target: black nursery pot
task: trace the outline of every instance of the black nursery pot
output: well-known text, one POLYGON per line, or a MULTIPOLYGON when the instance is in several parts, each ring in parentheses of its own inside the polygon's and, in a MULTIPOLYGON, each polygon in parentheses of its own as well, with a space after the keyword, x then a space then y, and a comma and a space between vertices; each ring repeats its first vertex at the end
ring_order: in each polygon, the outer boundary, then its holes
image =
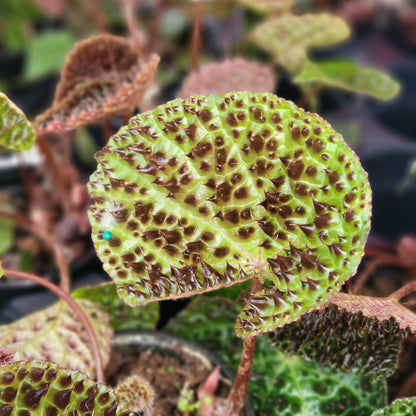
MULTIPOLYGON (((129 375, 131 370, 126 367, 133 368, 134 374, 134 366, 141 354, 156 353, 164 357, 169 357, 177 360, 184 368, 191 361, 199 364, 209 373, 219 364, 221 371, 220 390, 228 392, 231 388, 235 377, 235 373, 217 357, 197 344, 183 339, 179 337, 161 332, 147 331, 137 333, 123 333, 115 336, 113 342, 113 356, 110 362, 110 366, 109 373, 106 378, 110 385, 117 381, 114 377, 123 379, 129 375)), ((240 414, 246 416, 255 416, 254 410, 248 400, 246 399, 244 411, 240 414)), ((167 367, 166 379, 170 380, 171 376, 167 367)), ((158 400, 157 393, 157 386, 154 387, 156 391, 155 404, 158 400)), ((142 375, 146 378, 146 374, 142 375)))

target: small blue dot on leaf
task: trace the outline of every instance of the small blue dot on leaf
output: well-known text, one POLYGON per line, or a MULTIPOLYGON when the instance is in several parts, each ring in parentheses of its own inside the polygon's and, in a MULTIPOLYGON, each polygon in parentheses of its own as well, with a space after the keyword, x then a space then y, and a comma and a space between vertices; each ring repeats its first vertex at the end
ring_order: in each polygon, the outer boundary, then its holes
POLYGON ((113 236, 111 232, 110 231, 106 231, 104 232, 103 232, 102 236, 104 240, 108 241, 112 239, 113 236))

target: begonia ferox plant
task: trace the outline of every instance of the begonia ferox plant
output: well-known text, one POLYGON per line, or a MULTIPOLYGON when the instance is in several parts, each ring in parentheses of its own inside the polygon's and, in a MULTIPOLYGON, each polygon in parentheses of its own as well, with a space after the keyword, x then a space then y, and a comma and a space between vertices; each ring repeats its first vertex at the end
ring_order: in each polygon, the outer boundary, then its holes
POLYGON ((89 189, 92 200, 90 216, 96 250, 107 272, 116 283, 119 296, 129 305, 136 306, 157 300, 182 298, 252 279, 252 292, 236 321, 236 334, 245 338, 241 365, 224 414, 236 415, 243 403, 257 335, 275 329, 300 318, 302 314, 320 307, 354 273, 363 254, 363 248, 370 228, 371 192, 367 177, 357 157, 337 132, 319 116, 298 108, 292 103, 268 93, 233 92, 220 96, 196 96, 186 99, 178 99, 132 118, 97 155, 98 167, 90 179, 89 189))

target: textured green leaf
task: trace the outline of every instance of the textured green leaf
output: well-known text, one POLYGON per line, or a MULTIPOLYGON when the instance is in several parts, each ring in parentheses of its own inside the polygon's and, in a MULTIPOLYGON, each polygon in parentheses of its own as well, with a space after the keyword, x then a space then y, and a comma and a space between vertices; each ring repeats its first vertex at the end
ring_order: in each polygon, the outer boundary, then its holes
POLYGON ((267 93, 255 94, 239 92, 218 96, 199 96, 184 100, 179 99, 132 118, 97 156, 98 166, 89 183, 92 205, 90 211, 94 242, 105 269, 116 283, 119 295, 131 306, 166 298, 178 298, 231 285, 254 277, 271 280, 273 287, 254 296, 245 307, 238 321, 238 334, 243 336, 273 329, 297 318, 303 313, 320 305, 354 272, 363 253, 363 246, 370 227, 371 194, 366 175, 356 156, 337 133, 317 115, 306 113, 289 102, 267 93))
POLYGON ((90 38, 77 44, 73 50, 68 54, 66 63, 61 72, 61 78, 56 91, 53 106, 35 119, 39 132, 69 130, 79 126, 95 122, 114 115, 130 114, 137 105, 140 98, 153 78, 160 58, 153 53, 144 63, 140 58, 137 51, 131 42, 124 38, 114 36, 107 34, 102 34, 90 38))
POLYGON ((92 287, 86 287, 77 289, 72 295, 74 299, 86 299, 100 304, 102 309, 110 315, 110 319, 111 327, 116 331, 151 330, 155 330, 160 317, 159 308, 158 303, 151 303, 138 308, 132 308, 121 301, 117 294, 115 285, 111 283, 92 287))
POLYGON ((389 377, 397 367, 401 341, 410 331, 402 330, 393 317, 388 320, 379 321, 376 316, 370 317, 363 316, 363 312, 351 313, 330 303, 326 308, 304 314, 299 321, 288 324, 270 334, 270 340, 279 350, 288 353, 295 353, 319 364, 342 370, 350 371, 355 373, 359 372, 380 379, 389 377))
POLYGON ((219 95, 234 91, 261 92, 272 92, 275 90, 276 78, 272 70, 269 66, 262 65, 254 61, 249 61, 242 58, 232 58, 220 63, 212 63, 190 73, 185 79, 181 89, 177 95, 184 98, 194 95, 211 94, 215 94, 219 95))
POLYGON ((275 14, 282 13, 290 11, 293 7, 293 0, 258 0, 254 1, 250 0, 236 0, 236 2, 241 4, 257 12, 270 15, 275 14))
POLYGON ((76 371, 60 368, 55 363, 43 361, 15 362, 0 367, 0 416, 7 416, 23 415, 40 416, 63 415, 126 416, 130 414, 123 404, 119 405, 112 390, 103 384, 96 383, 88 378, 83 374, 76 371))
POLYGON ((35 134, 30 122, 27 119, 23 112, 17 107, 13 103, 5 94, 0 93, 0 152, 8 150, 27 150, 31 148, 35 140, 35 134))
POLYGON ((400 85, 395 80, 385 73, 374 68, 362 67, 353 62, 347 61, 330 61, 315 63, 308 60, 303 67, 302 71, 294 80, 299 83, 314 83, 329 87, 334 87, 350 91, 362 93, 383 100, 388 100, 394 98, 400 92, 400 85))
POLYGON ((410 398, 403 398, 393 401, 390 405, 378 410, 374 411, 371 416, 410 416, 415 414, 416 404, 416 397, 412 397, 410 398))
MULTIPOLYGON (((277 416, 288 415, 292 416, 357 415, 368 416, 372 411, 386 403, 386 391, 385 382, 371 379, 360 373, 355 374, 320 366, 314 362, 308 362, 295 355, 290 356, 279 351, 267 342, 265 338, 260 336, 257 340, 256 352, 253 365, 252 379, 249 385, 250 398, 258 415, 277 416)), ((232 330, 235 317, 238 312, 238 305, 234 300, 233 292, 229 300, 223 297, 212 297, 204 295, 192 299, 189 305, 169 322, 164 330, 198 342, 222 357, 233 368, 237 368, 241 357, 242 341, 235 337, 232 330)), ((233 288, 223 289, 223 295, 228 297, 233 288)))
POLYGON ((267 349, 261 338, 257 347, 254 362, 254 381, 250 386, 252 401, 257 407, 261 407, 266 416, 368 416, 373 411, 386 403, 386 386, 385 381, 373 380, 360 373, 354 374, 322 367, 315 363, 306 361, 297 356, 288 356, 276 350, 273 352, 267 349))
POLYGON ((280 17, 271 19, 264 22, 255 27, 251 35, 251 37, 258 46, 272 54, 276 63, 284 67, 293 73, 299 72, 306 61, 306 49, 310 47, 322 47, 337 43, 347 38, 350 33, 348 26, 345 21, 338 17, 328 14, 306 14, 298 16, 289 14, 280 17))
POLYGON ((59 30, 49 30, 36 35, 28 39, 27 50, 27 61, 25 66, 24 79, 27 81, 32 81, 55 72, 59 72, 63 65, 65 56, 71 49, 75 41, 74 37, 69 31, 59 30))
MULTIPOLYGON (((77 316, 65 301, 61 301, 44 310, 31 314, 11 324, 0 326, 0 346, 14 350, 15 354, 14 360, 41 359, 53 361, 63 367, 69 368, 83 372, 93 378, 95 373, 94 362, 89 339, 87 333, 83 327, 82 323, 78 321, 77 316)), ((106 312, 101 311, 98 304, 85 300, 78 301, 90 320, 97 336, 104 365, 108 363, 111 346, 111 342, 113 331, 109 323, 109 317, 106 312)))
POLYGON ((4 274, 4 270, 0 261, 0 279, 4 274))

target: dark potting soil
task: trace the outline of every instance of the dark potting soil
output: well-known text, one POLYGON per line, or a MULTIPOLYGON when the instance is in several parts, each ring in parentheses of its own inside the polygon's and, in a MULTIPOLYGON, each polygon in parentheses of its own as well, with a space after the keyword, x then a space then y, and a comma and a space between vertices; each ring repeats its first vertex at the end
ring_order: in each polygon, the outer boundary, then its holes
MULTIPOLYGON (((188 390, 193 392, 191 403, 197 402, 197 396, 196 392, 199 386, 206 380, 210 373, 203 363, 194 357, 186 357, 184 361, 172 356, 163 356, 158 352, 147 349, 140 352, 134 357, 127 357, 116 351, 112 354, 108 368, 106 377, 108 384, 114 386, 119 382, 131 375, 139 375, 146 379, 153 387, 155 391, 154 412, 154 416, 177 416, 184 415, 177 409, 177 405, 181 392, 186 384, 188 390)), ((215 394, 221 397, 226 397, 230 387, 221 382, 215 394)), ((193 412, 186 415, 192 416, 196 416, 197 412, 193 412)))

